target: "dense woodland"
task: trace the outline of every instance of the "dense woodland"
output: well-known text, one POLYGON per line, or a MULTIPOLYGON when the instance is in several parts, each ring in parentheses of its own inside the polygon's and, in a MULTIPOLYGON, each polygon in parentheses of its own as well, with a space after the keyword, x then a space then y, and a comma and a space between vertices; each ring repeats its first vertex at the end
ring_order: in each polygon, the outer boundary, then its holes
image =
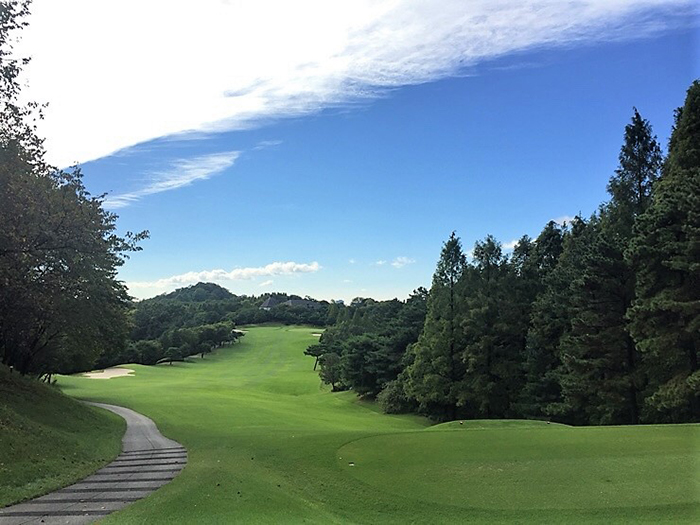
POLYGON ((685 105, 677 110, 666 159, 649 124, 636 110, 625 129, 618 167, 608 182, 609 199, 590 218, 577 217, 564 226, 549 222, 535 239, 523 235, 510 256, 504 254, 501 244, 490 235, 475 243, 471 257, 466 257, 460 239, 453 233, 444 244, 429 292, 420 289, 405 303, 365 301, 346 310, 307 353, 320 362, 320 377, 335 389, 351 388, 360 395, 375 396, 387 412, 416 411, 441 421, 462 418, 541 418, 574 424, 623 424, 700 421, 700 372, 697 365, 700 342, 700 82, 689 88, 685 105))

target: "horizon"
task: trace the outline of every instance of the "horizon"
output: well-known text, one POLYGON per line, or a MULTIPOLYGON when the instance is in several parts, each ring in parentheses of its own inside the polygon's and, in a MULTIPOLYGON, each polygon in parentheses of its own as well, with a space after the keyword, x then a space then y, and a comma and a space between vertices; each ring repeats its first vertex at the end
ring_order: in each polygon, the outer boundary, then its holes
POLYGON ((607 199, 606 184, 616 167, 625 127, 637 106, 665 149, 676 108, 682 104, 686 90, 700 74, 697 52, 697 12, 692 1, 597 2, 553 3, 541 0, 492 6, 454 2, 432 5, 347 3, 341 5, 268 3, 244 7, 209 1, 193 15, 184 4, 169 2, 169 24, 161 24, 161 3, 91 6, 87 3, 35 1, 19 50, 33 58, 25 73, 29 98, 50 103, 39 129, 45 137, 49 161, 63 167, 79 160, 87 188, 95 195, 107 193, 105 206, 119 215, 119 232, 150 230, 151 236, 118 272, 132 296, 143 299, 208 280, 238 295, 261 295, 274 289, 324 300, 366 297, 403 300, 418 286, 429 287, 442 244, 455 229, 467 253, 474 242, 492 233, 508 251, 523 234, 535 237, 548 221, 590 216, 607 199), (125 26, 131 30, 127 41, 116 38, 125 26), (66 82, 66 70, 77 76, 78 82, 66 82))

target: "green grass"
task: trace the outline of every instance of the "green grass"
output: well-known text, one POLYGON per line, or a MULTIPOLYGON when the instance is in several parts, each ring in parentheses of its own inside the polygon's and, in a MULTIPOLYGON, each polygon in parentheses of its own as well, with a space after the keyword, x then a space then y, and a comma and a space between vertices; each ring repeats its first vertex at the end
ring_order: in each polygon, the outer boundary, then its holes
POLYGON ((17 374, 10 374, 7 368, 0 366, 0 507, 41 495, 81 479, 116 457, 121 450, 121 440, 125 427, 123 419, 109 412, 84 405, 62 394, 56 389, 32 379, 24 378, 17 374))
POLYGON ((301 352, 316 340, 315 328, 252 326, 241 342, 198 361, 153 367, 130 365, 136 376, 100 381, 71 376, 59 379, 66 392, 77 397, 125 405, 153 418, 166 435, 183 443, 189 451, 189 464, 174 481, 147 498, 106 519, 104 523, 444 523, 485 522, 522 523, 697 522, 700 517, 700 494, 698 483, 700 425, 576 428, 539 422, 497 421, 454 422, 430 427, 426 420, 415 416, 386 416, 370 403, 358 401, 351 392, 331 394, 312 370, 313 360, 301 352))

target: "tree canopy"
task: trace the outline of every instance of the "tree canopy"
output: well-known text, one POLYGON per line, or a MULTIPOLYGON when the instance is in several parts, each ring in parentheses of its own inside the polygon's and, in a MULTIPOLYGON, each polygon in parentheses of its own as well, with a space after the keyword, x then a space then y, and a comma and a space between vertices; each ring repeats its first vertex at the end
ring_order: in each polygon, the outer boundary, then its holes
POLYGON ((70 372, 92 366, 101 353, 123 347, 126 341, 128 297, 125 286, 117 278, 117 270, 124 262, 128 253, 139 249, 138 242, 147 236, 147 232, 119 236, 116 232, 116 216, 102 208, 102 196, 92 196, 84 187, 79 169, 64 172, 49 165, 44 160, 43 140, 36 134, 35 121, 42 116, 38 104, 20 104, 20 73, 27 60, 15 58, 12 53, 13 33, 26 25, 24 18, 28 13, 28 2, 3 2, 0 17, 0 113, 0 346, 1 362, 24 373, 70 372))

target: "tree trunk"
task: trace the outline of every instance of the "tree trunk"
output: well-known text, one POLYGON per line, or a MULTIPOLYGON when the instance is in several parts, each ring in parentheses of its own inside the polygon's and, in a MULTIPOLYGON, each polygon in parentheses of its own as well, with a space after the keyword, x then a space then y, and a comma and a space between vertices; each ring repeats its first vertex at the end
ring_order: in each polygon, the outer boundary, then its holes
POLYGON ((639 410, 637 398, 637 389, 634 381, 635 363, 635 344, 629 333, 626 337, 627 341, 627 370, 629 377, 629 389, 628 396, 630 424, 639 424, 639 410))

